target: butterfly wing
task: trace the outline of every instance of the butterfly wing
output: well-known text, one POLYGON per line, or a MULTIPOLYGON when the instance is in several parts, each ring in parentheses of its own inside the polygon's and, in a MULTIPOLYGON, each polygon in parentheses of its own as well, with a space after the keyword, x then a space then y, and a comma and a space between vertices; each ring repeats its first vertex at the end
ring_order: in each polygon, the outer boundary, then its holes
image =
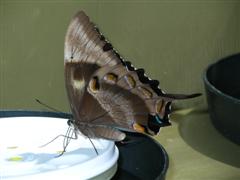
MULTIPOLYGON (((107 42, 103 38, 103 37, 98 31, 94 24, 90 21, 88 17, 82 10, 75 15, 71 21, 66 34, 65 40, 64 55, 65 77, 65 83, 67 91, 68 96, 70 101, 70 104, 73 114, 79 114, 78 111, 80 107, 87 105, 86 100, 83 99, 83 95, 86 91, 86 87, 90 79, 92 74, 102 66, 112 66, 117 64, 122 61, 110 51, 105 51, 107 46, 107 42)), ((87 101, 90 97, 87 94, 87 98, 87 101)), ((97 105, 94 106, 98 107, 97 105)))
POLYGON ((74 16, 68 28, 65 39, 64 57, 65 75, 65 83, 72 113, 78 127, 82 133, 89 137, 102 137, 106 139, 121 140, 125 137, 125 134, 116 129, 109 127, 114 125, 114 121, 99 104, 95 98, 87 92, 86 88, 91 77, 94 72, 103 66, 112 66, 121 62, 119 58, 113 53, 109 51, 106 51, 109 47, 103 36, 98 31, 94 24, 90 22, 88 17, 81 11, 74 16), (103 125, 107 123, 107 125, 103 125))
POLYGON ((149 84, 145 84, 140 81, 136 71, 130 71, 125 67, 121 65, 117 65, 110 67, 103 67, 101 68, 93 74, 88 86, 88 91, 108 113, 112 118, 115 123, 115 126, 119 128, 129 130, 129 131, 144 132, 148 133, 152 135, 157 134, 161 126, 165 126, 170 124, 168 120, 168 116, 169 112, 168 109, 170 104, 173 99, 172 98, 159 96, 157 94, 151 87, 149 84))
POLYGON ((194 97, 197 95, 168 95, 162 92, 158 86, 159 82, 155 80, 150 80, 145 74, 143 69, 137 69, 132 66, 130 62, 124 61, 94 25, 85 14, 81 11, 75 15, 70 24, 66 34, 64 55, 65 73, 65 80, 68 97, 75 122, 79 130, 84 134, 90 137, 101 138, 116 140, 122 140, 126 135, 115 128, 138 132, 145 132, 152 135, 159 133, 160 127, 171 125, 168 118, 170 111, 170 106, 173 99, 182 99, 194 97))
POLYGON ((79 11, 73 18, 68 28, 65 39, 65 44, 64 55, 65 63, 71 62, 74 63, 90 64, 99 67, 116 65, 122 61, 112 52, 107 50, 111 49, 111 45, 107 42, 105 40, 104 36, 99 33, 99 31, 94 24, 90 21, 88 16, 82 11, 79 11))

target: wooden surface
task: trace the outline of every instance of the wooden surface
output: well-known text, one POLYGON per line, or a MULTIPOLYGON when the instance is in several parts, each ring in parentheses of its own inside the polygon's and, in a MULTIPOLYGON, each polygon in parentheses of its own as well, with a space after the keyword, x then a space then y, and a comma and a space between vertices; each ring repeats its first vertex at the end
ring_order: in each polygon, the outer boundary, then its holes
POLYGON ((203 112, 196 112, 188 114, 173 115, 172 120, 172 126, 163 128, 160 134, 155 138, 161 143, 168 153, 170 160, 166 180, 211 180, 240 180, 240 146, 231 142, 221 135, 212 125, 207 112, 201 111, 203 112))

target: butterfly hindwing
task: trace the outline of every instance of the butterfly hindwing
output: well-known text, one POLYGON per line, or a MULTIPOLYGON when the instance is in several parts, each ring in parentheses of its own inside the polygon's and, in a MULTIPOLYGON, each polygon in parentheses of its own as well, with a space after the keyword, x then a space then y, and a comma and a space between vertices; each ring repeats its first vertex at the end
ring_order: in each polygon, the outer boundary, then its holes
POLYGON ((129 130, 136 131, 145 131, 151 134, 156 134, 155 129, 153 131, 151 128, 149 115, 158 118, 155 124, 159 122, 158 127, 163 126, 163 122, 160 122, 160 119, 165 119, 167 111, 165 111, 165 106, 173 99, 158 96, 151 88, 149 84, 144 84, 139 81, 137 73, 134 71, 129 71, 126 67, 117 65, 112 67, 103 67, 94 73, 89 83, 88 88, 89 93, 96 98, 100 105, 108 112, 115 122, 117 127, 121 126, 120 122, 128 122, 128 126, 129 130), (138 128, 142 126, 141 130, 138 128))

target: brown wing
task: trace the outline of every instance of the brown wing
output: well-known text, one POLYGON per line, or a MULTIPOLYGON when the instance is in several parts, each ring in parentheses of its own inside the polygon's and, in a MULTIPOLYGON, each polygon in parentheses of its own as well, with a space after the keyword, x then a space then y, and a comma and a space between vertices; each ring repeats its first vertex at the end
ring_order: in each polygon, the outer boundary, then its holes
POLYGON ((140 82, 138 76, 136 72, 127 70, 124 66, 118 65, 110 67, 103 67, 94 73, 89 83, 88 88, 88 92, 96 99, 103 109, 105 109, 112 118, 115 123, 115 126, 126 129, 132 131, 142 132, 146 132, 153 135, 158 132, 155 128, 159 128, 165 124, 160 120, 165 118, 168 114, 167 108, 173 99, 166 97, 162 97, 157 95, 151 88, 149 84, 144 84, 140 82), (148 117, 157 117, 156 122, 156 126, 152 127, 152 123, 153 119, 148 117))
POLYGON ((165 126, 170 124, 168 118, 170 111, 170 104, 173 99, 182 99, 196 96, 192 95, 188 96, 182 95, 170 95, 164 94, 158 86, 158 81, 151 80, 144 75, 144 70, 133 68, 129 62, 123 61, 120 57, 95 26, 89 19, 84 12, 80 11, 73 18, 66 33, 64 54, 65 74, 66 87, 72 112, 80 131, 91 134, 91 137, 101 137, 109 139, 118 140, 124 137, 115 127, 138 132, 146 132, 153 135, 159 132, 160 127, 165 126))
POLYGON ((100 67, 106 65, 112 66, 117 64, 121 62, 120 60, 113 51, 109 51, 111 47, 109 47, 110 44, 106 41, 92 22, 90 22, 89 18, 83 11, 79 11, 73 18, 68 28, 65 39, 65 44, 64 55, 65 63, 74 62, 85 64, 92 64, 96 65, 100 67))
POLYGON ((104 66, 110 66, 118 64, 121 60, 117 57, 113 51, 105 51, 107 42, 103 39, 101 34, 98 31, 93 23, 89 19, 84 12, 80 11, 75 15, 71 21, 66 34, 65 41, 64 57, 65 71, 65 82, 68 96, 73 114, 78 120, 81 113, 86 113, 84 112, 79 112, 81 108, 87 106, 89 109, 89 106, 97 108, 97 103, 89 103, 85 102, 90 98, 87 93, 83 99, 83 96, 86 91, 86 87, 93 73, 101 67, 104 66))
POLYGON ((127 129, 130 131, 145 132, 152 135, 157 134, 162 126, 170 125, 168 117, 170 112, 170 106, 172 101, 176 99, 182 99, 191 98, 196 96, 199 94, 187 95, 166 94, 158 95, 152 88, 150 84, 146 83, 142 83, 139 76, 135 70, 133 72, 120 64, 113 66, 106 66, 101 68, 95 72, 92 76, 88 86, 88 91, 93 97, 97 99, 98 103, 105 109, 115 122, 115 126, 118 127, 127 129))
MULTIPOLYGON (((110 45, 100 33, 93 23, 89 19, 84 12, 80 11, 73 18, 68 28, 65 39, 64 59, 65 69, 65 82, 68 96, 72 112, 80 131, 84 134, 93 137, 102 137, 107 139, 120 140, 124 137, 124 133, 122 133, 116 129, 110 127, 116 126, 116 125, 112 118, 105 109, 103 109, 95 98, 86 91, 86 86, 94 72, 103 66, 113 66, 120 63, 121 61, 116 54, 115 51, 110 51, 110 45)), ((121 124, 121 127, 128 129, 127 125, 121 124)))

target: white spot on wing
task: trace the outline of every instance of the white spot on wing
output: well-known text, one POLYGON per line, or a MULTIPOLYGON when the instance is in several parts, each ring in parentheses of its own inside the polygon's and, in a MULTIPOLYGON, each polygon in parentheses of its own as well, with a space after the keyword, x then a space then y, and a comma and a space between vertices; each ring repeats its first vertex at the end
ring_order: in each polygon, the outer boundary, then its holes
POLYGON ((85 87, 85 83, 84 79, 80 80, 75 79, 74 81, 73 79, 73 85, 74 89, 80 90, 84 88, 85 87))

